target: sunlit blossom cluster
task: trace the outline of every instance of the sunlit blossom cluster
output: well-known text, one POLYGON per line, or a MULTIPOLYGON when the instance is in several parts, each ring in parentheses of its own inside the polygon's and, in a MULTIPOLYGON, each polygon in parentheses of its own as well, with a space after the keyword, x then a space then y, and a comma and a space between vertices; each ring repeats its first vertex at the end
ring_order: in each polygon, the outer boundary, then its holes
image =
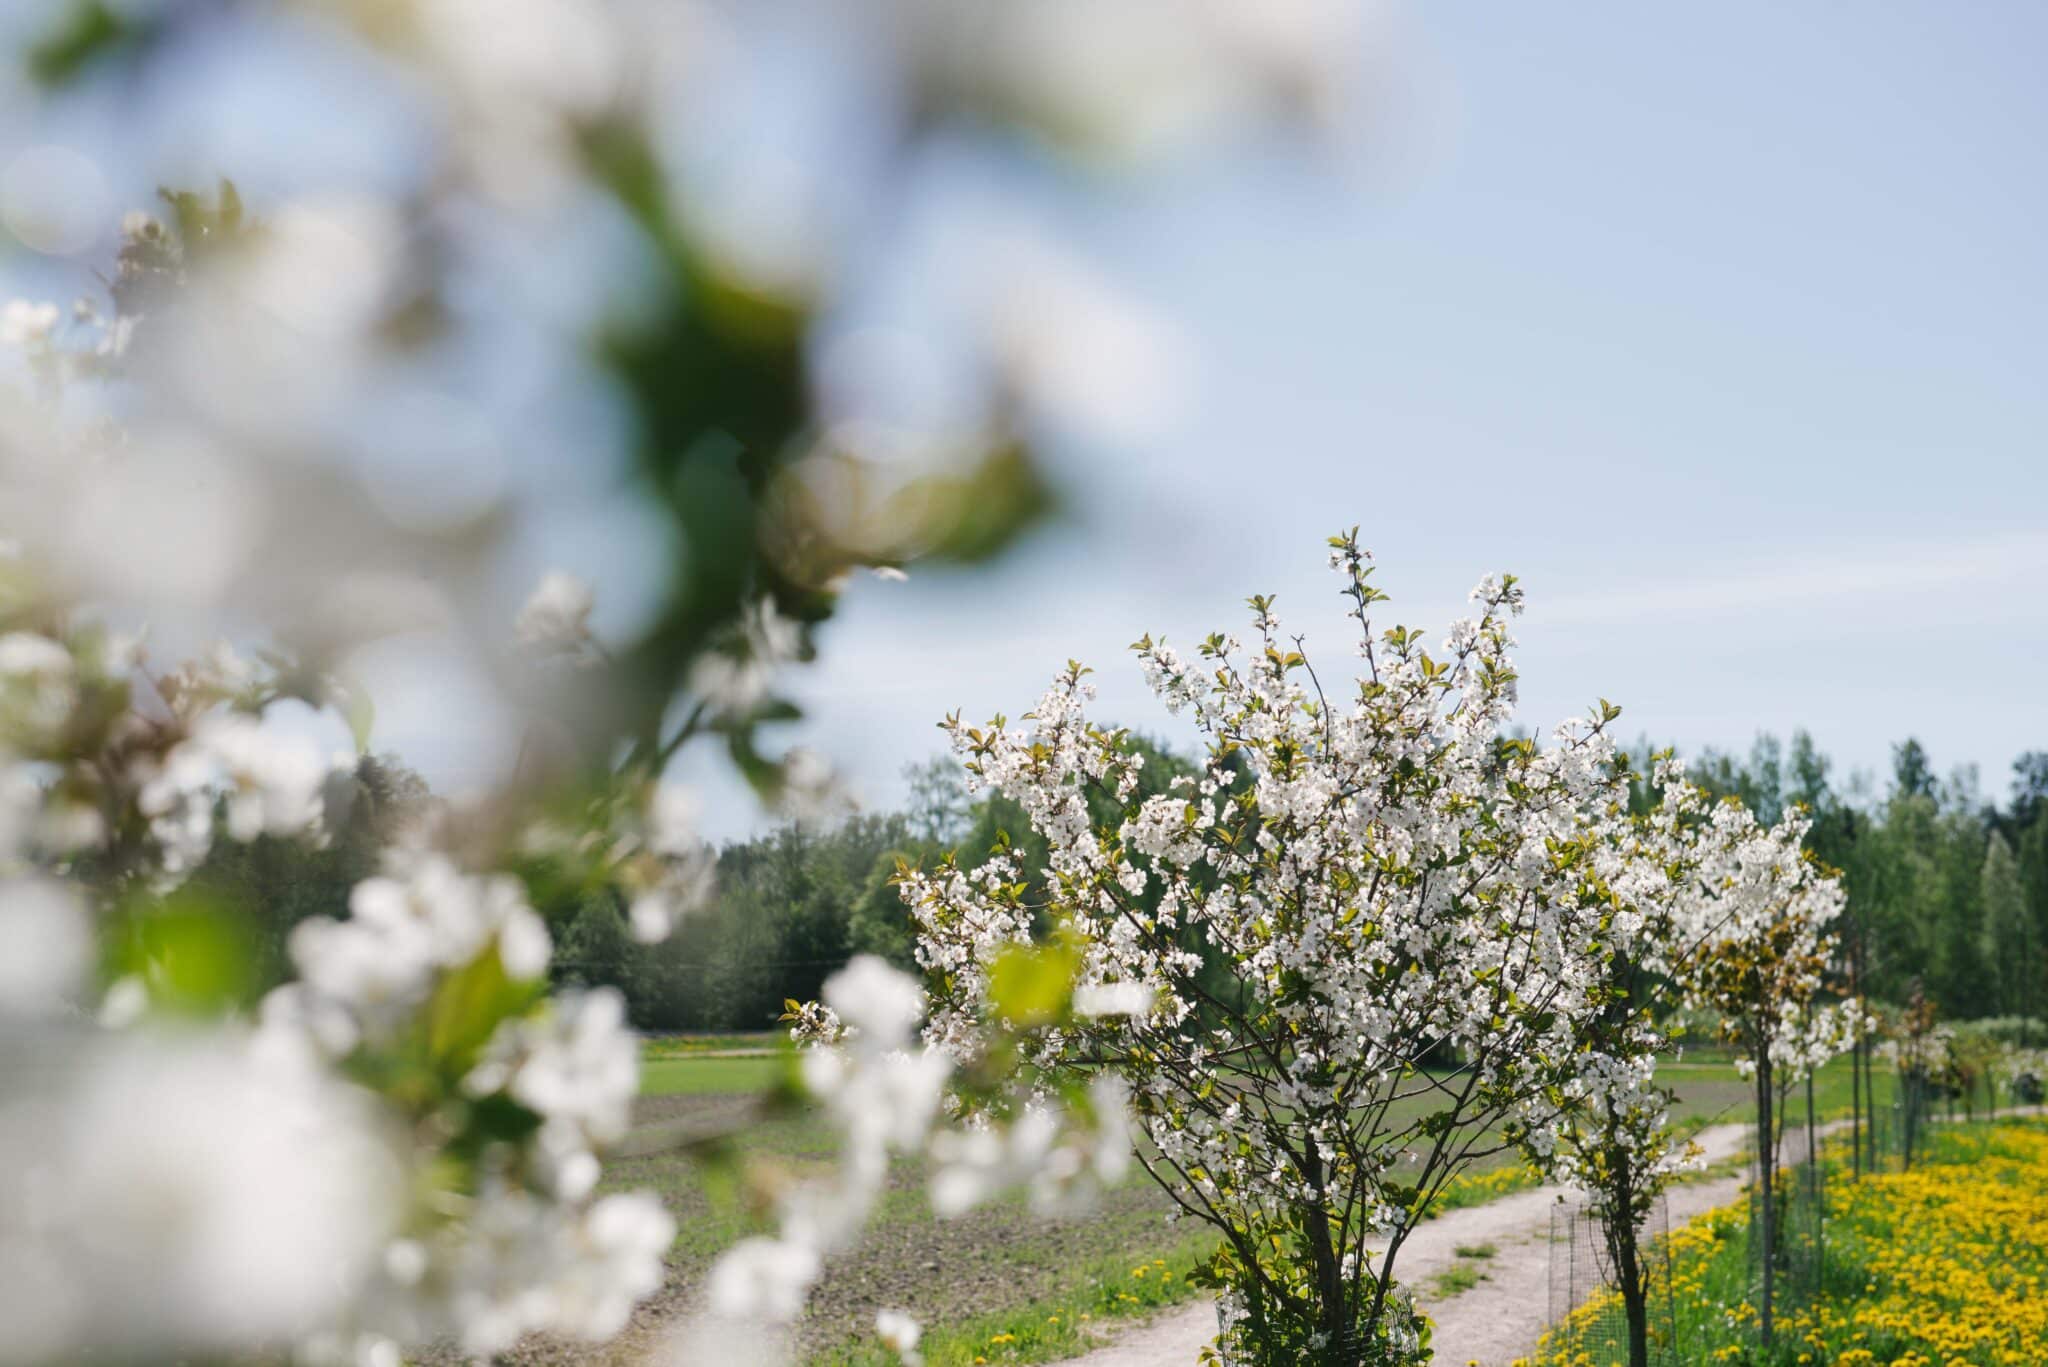
POLYGON ((1845 899, 1840 880, 1816 863, 1801 845, 1810 820, 1800 812, 1788 812, 1774 825, 1766 825, 1738 803, 1715 804, 1708 829, 1698 837, 1700 858, 1682 931, 1690 943, 1685 979, 1690 1005, 1719 1013, 1729 1037, 1743 1048, 1738 1065, 1746 1077, 1765 1064, 1790 1078, 1803 1077, 1821 1062, 1845 1050, 1863 1018, 1860 1006, 1829 1003, 1827 974, 1837 953, 1835 926, 1845 899))

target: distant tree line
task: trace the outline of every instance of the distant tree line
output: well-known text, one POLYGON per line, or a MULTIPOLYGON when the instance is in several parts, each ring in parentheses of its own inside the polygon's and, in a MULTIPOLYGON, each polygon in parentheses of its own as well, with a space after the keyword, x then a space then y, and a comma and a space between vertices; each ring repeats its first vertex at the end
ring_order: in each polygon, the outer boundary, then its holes
MULTIPOLYGON (((1950 1018, 2039 1017, 2048 1012, 2048 752, 2030 752, 2017 759, 2005 799, 1985 796, 1973 767, 1940 777, 1919 741, 1897 744, 1890 775, 1835 781, 1830 762, 1803 730, 1786 742, 1762 735, 1746 756, 1706 751, 1688 764, 1704 787, 1741 800, 1767 822, 1796 802, 1813 813, 1809 847, 1846 877, 1850 921, 1846 933, 1863 993, 1896 1004, 1920 989, 1950 1018)), ((911 925, 892 881, 901 864, 926 865, 952 851, 970 868, 1000 844, 1016 842, 1028 868, 1040 867, 1031 826, 1006 799, 969 799, 954 759, 941 755, 908 770, 909 796, 902 810, 857 814, 830 824, 793 823, 721 850, 713 898, 664 943, 649 947, 633 942, 622 907, 608 895, 587 898, 566 923, 556 925, 556 974, 565 984, 614 985, 625 994, 635 1026, 654 1031, 761 1029, 772 1025, 786 998, 809 999, 850 955, 870 952, 905 967, 913 965, 911 925)), ((288 931, 308 915, 345 915, 349 887, 377 870, 384 844, 430 797, 422 779, 391 756, 364 760, 348 826, 323 850, 268 839, 218 846, 195 886, 223 905, 242 910, 262 968, 251 994, 283 978, 288 931)), ((1190 766, 1160 743, 1137 736, 1130 743, 1146 753, 1145 788, 1155 792, 1190 766)))
MULTIPOLYGON (((903 967, 914 967, 912 925, 893 882, 900 865, 928 864, 956 850, 962 864, 972 868, 999 846, 1014 841, 1029 869, 1043 868, 1041 841, 1015 804, 1001 798, 969 800, 958 763, 946 755, 908 769, 909 800, 899 812, 858 814, 829 825, 796 823, 724 848, 718 858, 716 891, 706 907, 685 919, 667 942, 646 948, 632 942, 622 906, 603 895, 585 901, 571 924, 559 929, 558 972, 574 982, 615 985, 625 994, 635 1026, 658 1031, 757 1029, 772 1025, 787 999, 812 1000, 826 977, 856 953, 873 953, 903 967)), ((1190 766, 1155 742, 1135 737, 1130 743, 1147 755, 1143 788, 1154 793, 1190 766)))

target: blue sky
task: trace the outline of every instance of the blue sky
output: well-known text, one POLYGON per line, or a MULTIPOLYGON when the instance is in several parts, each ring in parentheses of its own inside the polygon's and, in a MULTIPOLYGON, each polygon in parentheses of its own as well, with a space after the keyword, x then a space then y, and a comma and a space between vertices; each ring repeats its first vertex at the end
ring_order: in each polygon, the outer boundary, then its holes
MULTIPOLYGON (((1974 762, 1998 795, 2017 751, 2047 744, 2048 386, 2047 180, 2039 172, 2048 101, 2036 60, 2048 46, 2048 11, 2027 5, 1871 5, 1413 6, 1403 14, 1381 118, 1335 168, 1315 158, 1252 161, 1073 205, 1062 222, 1189 340, 1193 377, 1170 431, 1139 445, 1062 450, 1069 513, 991 572, 858 585, 801 689, 823 746, 871 801, 894 800, 901 761, 935 748, 944 711, 1019 713, 1069 654, 1102 669, 1104 714, 1174 733, 1146 697, 1122 647, 1148 628, 1186 639, 1243 622, 1242 596, 1267 590, 1339 660, 1348 652, 1320 549, 1329 531, 1360 523, 1402 620, 1440 626, 1482 571, 1511 568, 1528 582, 1531 608, 1520 629, 1525 720, 1543 725, 1604 695, 1625 705, 1623 731, 1697 747, 1746 748, 1756 733, 1807 727, 1842 769, 1884 769, 1893 740, 1917 734, 1942 767, 1974 762)), ((754 820, 737 802, 711 821, 736 832, 754 820)))
MULTIPOLYGON (((2048 252, 2044 254, 2047 8, 2025 3, 1773 5, 1736 0, 1714 6, 1409 4, 1357 59, 1371 105, 1352 133, 1325 151, 1264 147, 1129 183, 1072 184, 1024 161, 934 157, 902 215, 926 241, 879 291, 919 305, 925 271, 973 269, 989 232, 1015 223, 1069 243, 1179 335, 1185 383, 1165 424, 1117 443, 1060 432, 1048 448, 1065 511, 991 569, 857 583, 822 639, 823 659, 791 681, 812 719, 785 734, 835 758, 856 795, 875 805, 899 798, 901 766, 936 750, 940 715, 1019 714, 1070 655, 1098 666, 1104 716, 1183 738, 1146 696, 1123 647, 1145 630, 1185 641, 1244 622, 1243 596, 1268 591, 1332 664, 1351 649, 1322 559, 1327 534, 1356 523, 1380 559, 1391 619, 1440 628, 1481 573, 1509 568, 1526 579, 1532 608, 1520 627, 1525 722, 1540 728, 1605 696, 1625 706, 1622 732, 1698 748, 1746 749, 1757 732, 1808 728, 1843 770, 1884 770, 1892 742, 1916 734, 1942 767, 1978 764, 1988 793, 2003 794, 2014 754, 2048 744, 2048 451, 2048 252)), ((2 143, 47 137, 97 150, 110 181, 105 222, 159 179, 193 184, 230 170, 254 199, 402 177, 416 158, 395 93, 367 99, 359 72, 275 31, 255 45, 202 47, 185 59, 210 75, 178 101, 161 91, 20 124, 2 143)), ((556 518, 503 586, 509 603, 550 562, 597 580, 605 619, 628 622, 652 575, 649 549, 602 499, 556 518)), ((381 739, 449 789, 477 780, 470 758, 495 739, 483 721, 452 727, 445 695, 399 670, 380 700, 381 739)), ((767 820, 714 764, 706 826, 731 837, 767 820)), ((16 289, 59 296, 78 263, 11 258, 0 269, 16 289)), ((808 76, 756 93, 767 124, 802 125, 808 76)), ((735 139, 726 174, 770 164, 735 139)), ((535 289, 574 295, 584 282, 535 278, 535 289)))

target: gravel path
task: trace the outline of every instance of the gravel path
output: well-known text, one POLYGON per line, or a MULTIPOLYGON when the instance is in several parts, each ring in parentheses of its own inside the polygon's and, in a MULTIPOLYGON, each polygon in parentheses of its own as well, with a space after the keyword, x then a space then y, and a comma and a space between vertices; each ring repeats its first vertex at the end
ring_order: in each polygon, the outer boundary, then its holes
MULTIPOLYGON (((1487 1204, 1449 1212, 1426 1223, 1403 1244, 1396 1267, 1402 1283, 1422 1289, 1457 1261, 1456 1248, 1492 1244, 1497 1251, 1491 1258, 1467 1262, 1487 1276, 1471 1289, 1436 1302, 1421 1294, 1421 1305, 1436 1323, 1433 1339, 1436 1360, 1448 1367, 1502 1367, 1531 1352, 1547 1322, 1551 1207, 1571 1194, 1566 1187, 1550 1186, 1513 1194, 1487 1204)), ((1129 1331, 1112 1343, 1070 1362, 1066 1367, 1190 1367, 1217 1330, 1213 1303, 1204 1301, 1172 1311, 1129 1331)), ((1744 1178, 1737 1176, 1679 1185, 1668 1191, 1669 1219, 1673 1228, 1739 1195, 1744 1178)), ((1710 1164, 1741 1152, 1752 1128, 1742 1123, 1707 1127, 1696 1136, 1710 1164)))

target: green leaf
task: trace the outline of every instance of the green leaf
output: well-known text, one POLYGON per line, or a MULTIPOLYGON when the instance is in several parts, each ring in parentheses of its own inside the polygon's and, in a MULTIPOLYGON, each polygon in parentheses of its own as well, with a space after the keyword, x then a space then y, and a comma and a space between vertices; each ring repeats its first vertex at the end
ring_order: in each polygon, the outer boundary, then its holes
POLYGON ((1068 946, 1056 944, 1039 946, 1015 945, 1004 950, 991 969, 989 996, 998 1014, 1021 1027, 1048 1025, 1064 1016, 1070 1003, 1080 955, 1068 946))
POLYGON ((427 1051, 443 1077, 458 1078, 469 1073, 501 1022, 526 1012, 545 993, 545 980, 515 981, 506 973, 495 940, 470 964, 442 979, 425 1012, 427 1051))
POLYGON ((340 686, 338 699, 358 754, 368 754, 375 717, 374 702, 366 691, 351 680, 340 686))
POLYGON ((137 976, 148 984, 153 1006, 192 1015, 214 1015, 252 1001, 258 986, 256 937, 248 916, 224 899, 190 885, 163 900, 132 903, 126 910, 121 932, 112 937, 110 977, 137 976))
POLYGON ((516 1145, 527 1139, 541 1127, 544 1117, 502 1093, 497 1093, 472 1103, 467 1109, 467 1123, 461 1134, 450 1147, 456 1153, 473 1159, 494 1144, 516 1145))
POLYGON ((929 477, 913 484, 891 501, 905 525, 923 524, 926 535, 931 538, 927 554, 964 563, 982 561, 1010 544, 1018 535, 1051 512, 1056 501, 1028 447, 1021 442, 999 444, 964 474, 929 477))
POLYGON ((130 43, 138 36, 136 27, 102 0, 76 0, 50 29, 27 50, 27 64, 33 80, 46 87, 63 85, 100 57, 130 43))

